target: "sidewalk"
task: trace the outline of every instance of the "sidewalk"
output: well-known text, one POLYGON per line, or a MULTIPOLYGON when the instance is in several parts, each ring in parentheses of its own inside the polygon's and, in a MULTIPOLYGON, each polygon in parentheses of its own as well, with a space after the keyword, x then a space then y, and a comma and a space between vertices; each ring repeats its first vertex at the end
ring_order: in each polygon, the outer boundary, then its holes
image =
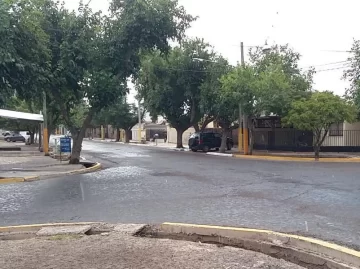
MULTIPOLYGON (((52 158, 44 156, 18 157, 6 157, 0 156, 0 183, 6 179, 24 178, 28 178, 30 182, 30 180, 35 180, 44 177, 52 176, 56 176, 67 173, 77 170, 84 169, 84 167, 82 164, 74 165, 69 165, 67 161, 61 162, 52 158)), ((15 179, 14 182, 18 182, 15 179)))
POLYGON ((25 143, 21 143, 17 142, 16 143, 3 141, 0 137, 0 149, 1 147, 0 153, 0 157, 10 157, 31 156, 40 156, 44 154, 40 152, 39 153, 39 149, 38 144, 29 145, 25 145, 25 143))
MULTIPOLYGON (((39 236, 32 238, 20 240, 0 240, 0 268, 15 269, 32 269, 53 268, 70 269, 74 268, 81 269, 93 269, 112 268, 123 269, 127 268, 170 269, 211 269, 216 268, 223 269, 250 268, 267 269, 271 268, 284 269, 304 269, 302 267, 280 259, 273 258, 264 254, 238 248, 218 246, 213 244, 209 244, 176 240, 135 237, 131 235, 138 230, 139 225, 123 225, 114 226, 114 231, 88 236, 80 232, 80 228, 72 228, 75 233, 69 234, 58 234, 49 228, 39 236)), ((71 227, 66 229, 70 231, 71 227)))
MULTIPOLYGON (((129 145, 141 146, 146 147, 155 147, 167 149, 176 150, 181 150, 176 148, 176 144, 170 143, 158 142, 160 143, 146 141, 146 143, 144 144, 138 142, 140 141, 130 140, 129 145)), ((105 139, 103 140, 99 138, 94 138, 91 140, 88 141, 105 142, 112 142, 114 143, 127 144, 123 142, 116 142, 115 140, 111 139, 105 139)), ((189 149, 190 148, 186 145, 182 145, 184 146, 183 150, 188 151, 189 149)))

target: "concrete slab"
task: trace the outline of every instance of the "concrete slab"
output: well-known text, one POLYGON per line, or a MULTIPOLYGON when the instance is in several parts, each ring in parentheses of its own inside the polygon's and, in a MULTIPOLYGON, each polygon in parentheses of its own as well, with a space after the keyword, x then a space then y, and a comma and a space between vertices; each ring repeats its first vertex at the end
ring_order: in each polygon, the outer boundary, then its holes
POLYGON ((92 226, 90 225, 83 225, 81 226, 76 225, 72 226, 66 226, 48 227, 44 227, 39 230, 36 234, 38 236, 46 236, 65 235, 75 235, 84 234, 91 229, 92 226))
POLYGON ((146 226, 145 224, 118 224, 114 227, 114 231, 117 232, 128 235, 133 235, 135 234, 146 226))

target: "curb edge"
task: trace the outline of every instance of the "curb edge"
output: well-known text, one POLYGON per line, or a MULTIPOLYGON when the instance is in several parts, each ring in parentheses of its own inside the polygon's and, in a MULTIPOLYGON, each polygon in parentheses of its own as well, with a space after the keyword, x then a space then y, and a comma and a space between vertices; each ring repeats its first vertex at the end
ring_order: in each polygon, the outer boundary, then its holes
POLYGON ((71 175, 75 175, 88 173, 97 171, 101 169, 102 169, 102 164, 98 162, 97 162, 92 166, 87 168, 83 168, 75 170, 65 172, 61 172, 54 174, 49 174, 32 176, 20 177, 10 177, 0 178, 0 184, 18 183, 23 182, 30 182, 37 181, 41 179, 45 179, 53 176, 60 177, 58 176, 71 175))
POLYGON ((314 158, 300 157, 291 157, 275 156, 255 155, 244 155, 232 154, 232 157, 239 159, 254 160, 273 161, 294 162, 311 162, 318 163, 316 162, 329 163, 358 163, 360 162, 360 158, 321 158, 317 161, 314 160, 314 158))
POLYGON ((49 227, 66 226, 70 226, 87 225, 91 225, 100 223, 102 222, 76 222, 74 223, 54 223, 34 224, 27 225, 9 226, 0 226, 0 233, 19 232, 26 232, 35 231, 39 230, 44 227, 49 227))
POLYGON ((360 266, 360 251, 352 249, 318 239, 309 237, 301 236, 261 229, 239 228, 233 227, 217 226, 190 224, 165 222, 160 225, 162 231, 171 234, 181 234, 207 236, 217 237, 220 241, 220 237, 247 241, 262 241, 276 246, 306 251, 310 254, 313 253, 322 255, 326 257, 331 257, 337 259, 331 262, 334 267, 330 268, 353 268, 348 266, 360 266), (334 266, 337 261, 345 262, 348 265, 339 264, 339 266, 334 266))

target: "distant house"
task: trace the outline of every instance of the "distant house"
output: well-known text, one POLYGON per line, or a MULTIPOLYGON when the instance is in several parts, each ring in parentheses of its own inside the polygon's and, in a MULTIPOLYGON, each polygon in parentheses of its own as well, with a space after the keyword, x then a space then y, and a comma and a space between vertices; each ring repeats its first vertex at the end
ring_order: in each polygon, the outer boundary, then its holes
MULTIPOLYGON (((172 128, 168 123, 167 125, 167 142, 176 144, 177 142, 177 133, 175 128, 172 128)), ((193 127, 189 127, 183 134, 182 139, 183 144, 186 145, 188 144, 188 141, 191 134, 196 132, 194 128, 193 127)), ((214 124, 214 122, 212 122, 208 124, 206 128, 208 129, 212 129, 212 130, 216 127, 214 124)))
MULTIPOLYGON (((310 131, 304 131, 291 128, 285 128, 281 125, 281 121, 279 117, 263 117, 258 119, 257 119, 255 128, 254 139, 254 149, 262 150, 299 151, 312 151, 313 149, 314 134, 310 131)), ((360 152, 360 122, 352 123, 342 122, 331 125, 329 130, 322 145, 322 151, 335 152, 360 152)))
MULTIPOLYGON (((149 141, 154 138, 155 134, 158 134, 158 139, 166 139, 167 137, 167 128, 165 124, 165 122, 159 123, 146 122, 141 124, 140 129, 141 127, 141 138, 147 140, 145 141, 149 141)), ((134 140, 138 141, 139 139, 138 134, 139 136, 139 124, 137 124, 131 129, 132 133, 132 140, 134 140)))
POLYGON ((348 150, 353 151, 358 147, 360 152, 360 122, 351 123, 345 122, 336 123, 331 126, 327 135, 323 143, 323 147, 344 147, 344 149, 348 148, 348 150))

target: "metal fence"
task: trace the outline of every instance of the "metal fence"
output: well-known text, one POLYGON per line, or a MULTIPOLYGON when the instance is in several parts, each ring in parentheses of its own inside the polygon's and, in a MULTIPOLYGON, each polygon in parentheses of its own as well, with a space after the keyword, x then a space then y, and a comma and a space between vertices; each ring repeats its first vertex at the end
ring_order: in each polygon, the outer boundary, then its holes
MULTIPOLYGON (((301 131, 294 129, 283 129, 280 128, 273 130, 255 129, 254 138, 254 149, 261 150, 295 151, 312 151, 314 139, 313 133, 308 131, 301 131)), ((331 132, 327 134, 321 148, 322 151, 335 152, 360 152, 360 130, 341 130, 341 132, 331 132)))

